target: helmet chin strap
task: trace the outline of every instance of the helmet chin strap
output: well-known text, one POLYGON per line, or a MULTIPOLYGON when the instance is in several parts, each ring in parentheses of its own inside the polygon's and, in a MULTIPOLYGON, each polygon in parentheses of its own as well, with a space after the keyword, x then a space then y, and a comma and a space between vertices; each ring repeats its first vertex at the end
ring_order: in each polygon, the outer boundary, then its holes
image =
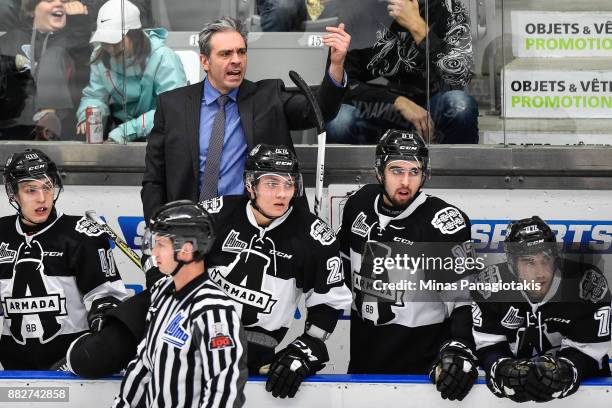
POLYGON ((183 266, 184 266, 192 263, 196 261, 193 259, 190 261, 183 261, 178 259, 175 252, 174 257, 174 259, 177 263, 177 265, 171 273, 170 276, 174 277, 180 270, 183 266))
MULTIPOLYGON (((178 261, 177 259, 177 265, 174 270, 170 273, 170 276, 174 277, 185 264, 183 261, 178 261)), ((176 257, 175 255, 175 259, 176 261, 176 257)))

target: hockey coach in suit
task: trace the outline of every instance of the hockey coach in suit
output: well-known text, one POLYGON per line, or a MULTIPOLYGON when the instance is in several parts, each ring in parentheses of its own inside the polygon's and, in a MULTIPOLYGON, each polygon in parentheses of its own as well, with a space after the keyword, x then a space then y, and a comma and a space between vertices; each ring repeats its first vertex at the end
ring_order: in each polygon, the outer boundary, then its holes
MULTIPOLYGON (((242 21, 225 17, 206 25, 199 35, 200 59, 207 76, 203 82, 166 92, 158 96, 153 129, 149 135, 146 153, 146 164, 141 193, 145 220, 149 220, 156 208, 170 201, 185 199, 196 201, 229 194, 242 194, 244 190, 242 176, 247 153, 252 147, 260 143, 293 147, 289 130, 312 128, 311 110, 304 95, 286 91, 280 78, 252 82, 244 79, 247 63, 247 33, 242 21)), ((328 68, 317 94, 317 98, 326 122, 333 119, 338 111, 345 93, 346 78, 344 62, 351 38, 344 30, 344 23, 337 27, 327 27, 328 34, 323 37, 323 43, 330 47, 328 68)))

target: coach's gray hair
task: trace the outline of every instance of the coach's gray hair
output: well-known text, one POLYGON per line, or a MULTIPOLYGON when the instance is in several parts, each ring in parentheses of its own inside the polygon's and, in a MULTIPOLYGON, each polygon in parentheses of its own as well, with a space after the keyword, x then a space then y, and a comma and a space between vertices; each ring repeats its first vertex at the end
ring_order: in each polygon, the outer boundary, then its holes
POLYGON ((215 33, 225 31, 236 31, 242 36, 246 46, 247 42, 248 31, 245 24, 241 20, 230 17, 222 17, 217 20, 207 24, 199 34, 199 43, 200 53, 205 55, 206 57, 210 57, 211 51, 210 40, 215 33))

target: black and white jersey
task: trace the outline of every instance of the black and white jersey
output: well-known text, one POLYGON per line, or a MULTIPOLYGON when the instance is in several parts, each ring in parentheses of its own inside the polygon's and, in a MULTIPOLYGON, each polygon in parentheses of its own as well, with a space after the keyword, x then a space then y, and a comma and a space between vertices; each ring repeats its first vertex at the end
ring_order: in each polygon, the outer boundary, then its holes
POLYGON ((0 218, 0 296, 4 318, 2 334, 2 349, 12 344, 55 355, 57 360, 67 351, 61 338, 72 339, 79 333, 88 330, 88 312, 101 301, 111 300, 114 304, 127 298, 127 293, 118 273, 108 241, 96 227, 84 217, 70 216, 54 212, 46 226, 36 232, 25 233, 17 215, 0 218))
MULTIPOLYGON (((549 290, 543 300, 538 303, 532 303, 524 292, 503 290, 495 292, 488 290, 473 291, 473 333, 480 364, 487 369, 500 357, 527 358, 548 353, 560 355, 573 361, 582 377, 597 375, 609 375, 608 356, 611 341, 610 326, 611 297, 605 277, 594 266, 569 260, 560 261, 549 290)), ((505 262, 488 267, 479 274, 476 282, 518 282, 505 262)))
MULTIPOLYGON (((351 317, 351 354, 349 368, 349 373, 423 373, 427 371, 442 343, 451 337, 462 340, 469 345, 471 341, 469 308, 470 300, 468 290, 455 292, 453 298, 434 298, 427 301, 406 301, 400 290, 387 290, 385 301, 380 301, 381 291, 374 289, 373 269, 364 253, 374 242, 410 246, 420 243, 448 243, 449 251, 456 242, 459 247, 469 243, 471 236, 469 219, 462 211, 440 199, 421 192, 405 210, 391 217, 381 213, 379 200, 383 200, 383 187, 378 184, 370 184, 363 187, 348 199, 344 208, 339 236, 342 256, 348 284, 352 286, 353 298, 351 317)), ((452 270, 425 279, 451 282, 461 278, 460 274, 452 270)))
POLYGON ((281 217, 275 220, 267 227, 258 227, 248 196, 227 196, 206 201, 202 204, 215 218, 216 241, 206 259, 208 274, 236 303, 243 324, 249 332, 260 332, 273 337, 278 343, 284 337, 293 319, 301 295, 305 293, 305 304, 308 311, 307 322, 330 333, 334 330, 340 313, 350 305, 350 292, 345 285, 338 244, 335 233, 327 224, 312 214, 300 199, 281 217))
POLYGON ((231 408, 243 406, 245 399, 243 391, 247 375, 244 333, 232 300, 202 273, 177 292, 172 277, 161 278, 151 289, 151 305, 148 311, 146 333, 139 345, 136 358, 129 364, 121 385, 120 393, 115 399, 113 407, 134 407, 138 406, 155 407, 182 407, 231 408))

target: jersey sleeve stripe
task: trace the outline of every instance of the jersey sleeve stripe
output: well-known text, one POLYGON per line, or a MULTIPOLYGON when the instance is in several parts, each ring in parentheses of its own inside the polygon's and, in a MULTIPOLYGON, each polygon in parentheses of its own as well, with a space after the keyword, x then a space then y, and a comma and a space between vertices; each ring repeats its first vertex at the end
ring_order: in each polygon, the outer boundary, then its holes
POLYGON ((610 342, 609 340, 596 343, 582 343, 573 341, 568 338, 563 338, 561 341, 561 350, 568 348, 573 348, 590 357, 594 359, 598 364, 601 370, 602 360, 608 351, 610 346, 610 342))
POLYGON ((507 341, 506 335, 501 335, 486 333, 473 329, 472 331, 477 350, 478 350, 503 342, 507 341))

